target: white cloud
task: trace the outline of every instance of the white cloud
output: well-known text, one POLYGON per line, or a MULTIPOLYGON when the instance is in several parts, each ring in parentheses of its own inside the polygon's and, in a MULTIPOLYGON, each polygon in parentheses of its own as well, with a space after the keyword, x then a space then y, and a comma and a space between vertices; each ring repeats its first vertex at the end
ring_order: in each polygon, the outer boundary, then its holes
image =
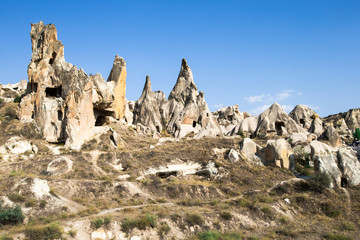
MULTIPOLYGON (((250 113, 255 116, 256 116, 260 114, 269 108, 272 105, 266 104, 261 106, 260 106, 256 108, 250 110, 250 113)), ((293 111, 293 106, 291 105, 281 105, 281 106, 285 112, 289 113, 292 109, 293 111)))
POLYGON ((244 99, 248 102, 251 103, 257 103, 257 102, 261 103, 268 104, 276 102, 281 101, 294 96, 295 95, 300 96, 303 94, 300 92, 298 92, 294 90, 285 90, 281 92, 274 95, 270 94, 265 94, 254 96, 245 97, 244 99))
POLYGON ((308 107, 313 110, 318 110, 321 108, 319 106, 315 105, 305 105, 308 107))
POLYGON ((225 105, 221 104, 216 104, 211 106, 217 109, 219 109, 223 107, 225 105))

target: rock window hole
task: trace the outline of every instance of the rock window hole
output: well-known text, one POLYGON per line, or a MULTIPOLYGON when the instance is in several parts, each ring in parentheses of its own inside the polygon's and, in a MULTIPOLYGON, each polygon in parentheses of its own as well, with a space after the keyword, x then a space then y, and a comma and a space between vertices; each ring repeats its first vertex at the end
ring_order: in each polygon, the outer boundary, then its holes
POLYGON ((195 128, 197 124, 197 122, 195 121, 193 121, 193 127, 195 128))
POLYGON ((58 110, 58 120, 61 121, 62 121, 63 117, 63 112, 60 110, 58 110))
POLYGON ((282 134, 282 127, 286 126, 285 125, 284 122, 275 122, 275 128, 277 132, 277 135, 281 136, 282 134))
POLYGON ((156 126, 156 131, 160 133, 160 127, 158 126, 156 126))
POLYGON ((300 123, 303 127, 305 124, 305 123, 304 119, 300 119, 300 123))
POLYGON ((62 92, 62 88, 60 85, 59 87, 55 87, 55 88, 48 87, 45 89, 46 97, 51 98, 57 98, 61 97, 62 92))
POLYGON ((53 64, 57 55, 55 51, 54 53, 53 51, 52 56, 49 61, 49 64, 53 64))
POLYGON ((346 177, 342 177, 341 180, 341 187, 345 187, 344 188, 348 186, 348 181, 346 177))

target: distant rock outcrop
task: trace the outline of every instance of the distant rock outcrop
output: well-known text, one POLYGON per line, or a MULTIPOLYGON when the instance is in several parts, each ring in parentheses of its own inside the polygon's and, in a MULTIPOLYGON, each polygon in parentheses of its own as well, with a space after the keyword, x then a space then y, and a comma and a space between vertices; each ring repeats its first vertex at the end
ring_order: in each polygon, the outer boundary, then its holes
POLYGON ((289 135, 295 132, 305 132, 305 130, 296 123, 282 108, 278 103, 274 103, 270 108, 266 110, 258 116, 258 124, 257 128, 255 132, 255 136, 263 135, 264 136, 272 132, 280 136, 285 135, 289 135))
POLYGON ((164 93, 160 91, 152 92, 151 86, 150 77, 146 75, 146 80, 144 88, 142 93, 139 99, 135 103, 133 111, 133 123, 135 124, 139 123, 150 128, 154 132, 161 132, 164 126, 164 122, 162 114, 162 105, 167 101, 164 93))
POLYGON ((28 121, 35 120, 42 131, 44 139, 50 142, 65 142, 67 147, 78 149, 84 141, 88 139, 97 132, 96 126, 102 126, 106 122, 106 118, 111 116, 118 118, 123 116, 125 108, 125 82, 126 74, 125 63, 122 58, 115 57, 114 65, 109 77, 108 85, 99 73, 90 77, 82 70, 65 61, 64 56, 64 47, 61 41, 57 40, 57 30, 53 24, 45 25, 41 21, 40 23, 31 25, 32 57, 28 69, 28 76, 29 80, 26 94, 21 100, 20 105, 19 116, 22 121, 28 121))

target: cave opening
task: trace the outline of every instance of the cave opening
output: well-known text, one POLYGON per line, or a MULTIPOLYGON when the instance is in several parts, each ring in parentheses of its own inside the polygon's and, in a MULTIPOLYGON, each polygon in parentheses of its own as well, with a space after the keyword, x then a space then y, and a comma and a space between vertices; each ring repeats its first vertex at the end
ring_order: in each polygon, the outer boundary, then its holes
POLYGON ((160 127, 158 126, 156 126, 156 131, 160 133, 160 127))
POLYGON ((286 126, 285 125, 284 122, 275 122, 275 128, 277 132, 277 135, 281 136, 283 132, 282 131, 282 127, 286 126))
POLYGON ((95 126, 101 126, 105 125, 106 121, 106 117, 103 115, 99 115, 96 119, 95 126))
POLYGON ((346 188, 348 185, 348 181, 346 177, 342 177, 341 180, 341 187, 342 187, 346 188))
POLYGON ((58 114, 58 120, 61 121, 62 121, 63 117, 63 112, 60 110, 58 110, 57 114, 58 112, 57 116, 58 114))
POLYGON ((60 87, 48 87, 45 89, 46 97, 51 98, 57 98, 61 97, 62 93, 62 86, 58 86, 60 87))
POLYGON ((55 51, 54 53, 53 51, 52 56, 49 61, 49 64, 53 64, 57 55, 55 51))
POLYGON ((193 124, 192 124, 194 128, 196 127, 197 123, 196 121, 193 121, 193 124))
POLYGON ((304 128, 305 123, 304 119, 300 119, 300 123, 304 128))

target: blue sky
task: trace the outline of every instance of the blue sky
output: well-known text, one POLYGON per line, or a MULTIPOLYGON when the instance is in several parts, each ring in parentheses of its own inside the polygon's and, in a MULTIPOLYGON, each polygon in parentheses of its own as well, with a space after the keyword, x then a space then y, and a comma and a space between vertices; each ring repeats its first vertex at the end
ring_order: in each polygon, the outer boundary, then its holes
POLYGON ((30 23, 42 21, 56 25, 58 32, 58 39, 62 41, 65 47, 65 59, 83 69, 89 74, 100 72, 106 80, 110 71, 115 54, 124 57, 127 63, 127 98, 134 101, 140 97, 146 74, 151 76, 153 90, 162 90, 168 95, 176 81, 182 58, 186 58, 193 72, 195 82, 200 90, 205 92, 205 98, 211 110, 215 110, 222 105, 226 106, 238 104, 241 111, 246 111, 257 114, 276 101, 283 105, 288 112, 297 104, 304 104, 312 107, 322 116, 340 112, 359 107, 360 57, 360 1, 334 0, 252 0, 202 1, 198 0, 136 1, 11 1, 1 0, 0 5, 1 36, 0 41, 0 83, 14 83, 27 78, 27 69, 31 56, 30 23))

